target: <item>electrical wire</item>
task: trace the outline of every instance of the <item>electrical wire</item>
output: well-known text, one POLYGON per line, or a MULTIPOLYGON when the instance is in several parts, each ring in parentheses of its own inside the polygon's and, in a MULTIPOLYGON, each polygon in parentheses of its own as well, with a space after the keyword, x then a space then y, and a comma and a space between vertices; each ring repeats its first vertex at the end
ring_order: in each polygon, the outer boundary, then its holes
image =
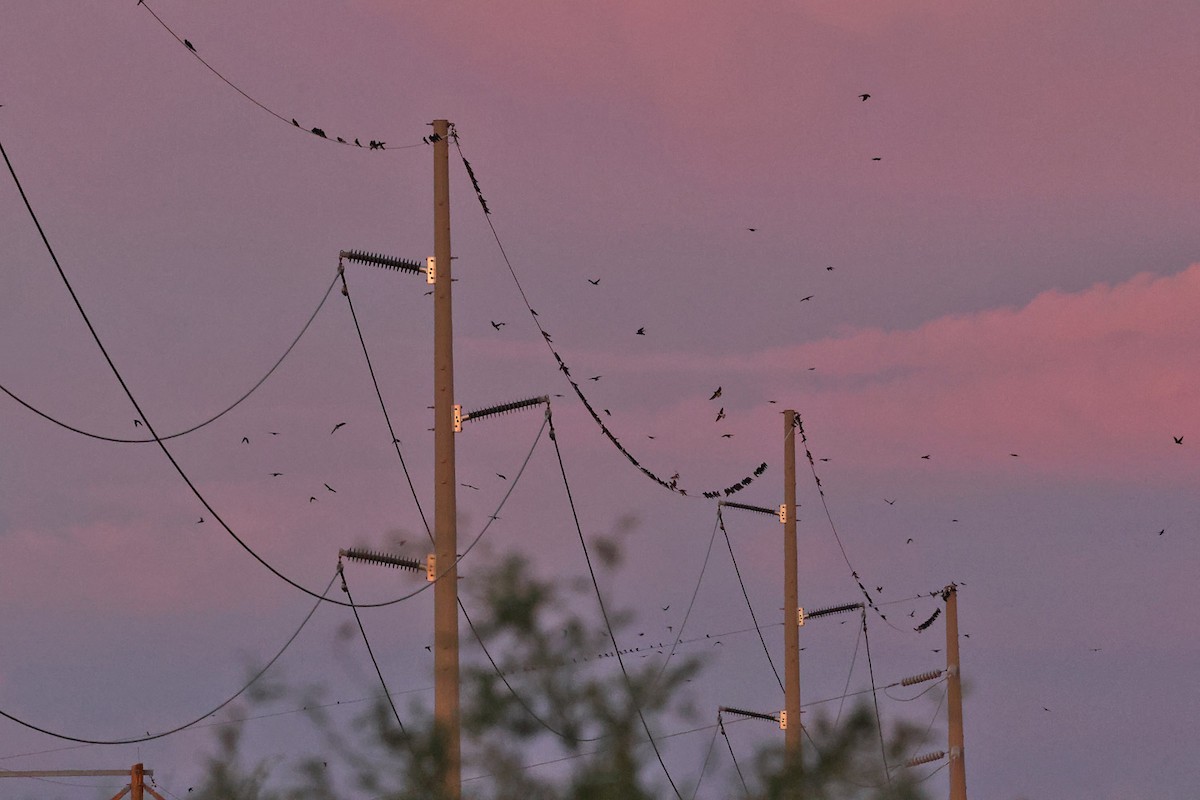
MULTIPOLYGON (((30 723, 10 713, 0 710, 1 716, 24 727, 55 738, 87 745, 121 745, 136 744, 160 739, 194 726, 227 706, 253 685, 283 654, 299 635, 321 604, 319 599, 309 611, 293 634, 288 639, 276 654, 245 684, 228 698, 209 711, 186 723, 162 732, 134 738, 101 740, 77 737, 55 732, 30 723)), ((324 591, 328 592, 337 576, 336 572, 324 591)))
POLYGON ((733 764, 747 797, 750 798, 750 792, 743 773, 738 762, 725 728, 720 712, 718 712, 718 725, 720 733, 725 740, 733 764))
POLYGON ((869 641, 866 610, 862 608, 861 613, 863 638, 868 665, 871 685, 871 691, 880 743, 885 775, 890 786, 891 779, 887 761, 886 746, 884 741, 882 721, 879 710, 878 698, 869 641))
MULTIPOLYGON (((309 328, 328 298, 339 277, 335 276, 325 291, 317 307, 312 313, 298 334, 265 374, 247 391, 231 404, 206 420, 178 432, 158 437, 164 441, 180 437, 200 429, 219 419, 238 406, 266 382, 292 351, 309 328)), ((143 438, 139 439, 112 437, 93 433, 68 424, 33 406, 2 385, 0 390, 22 406, 52 423, 72 432, 91 438, 114 443, 142 444, 155 442, 155 438, 143 438)))
MULTIPOLYGON (((850 682, 852 678, 860 643, 862 640, 862 631, 860 627, 856 634, 855 645, 845 685, 843 690, 843 694, 849 691, 850 682)), ((835 718, 834 725, 836 727, 843 712, 845 696, 839 704, 837 714, 835 718)))
POLYGON ((772 671, 778 683, 781 692, 786 693, 783 683, 771 656, 755 614, 745 585, 734 555, 730 538, 724 524, 721 508, 718 505, 717 516, 719 525, 725 539, 738 582, 750 613, 753 623, 772 671))
POLYGON ((402 734, 405 730, 403 724, 374 653, 357 609, 354 605, 352 596, 348 587, 343 568, 342 559, 338 558, 337 576, 341 578, 341 588, 351 603, 351 609, 370 658, 386 698, 396 720, 402 734))
MULTIPOLYGON (((643 465, 615 436, 586 397, 578 383, 571 378, 570 369, 552 343, 550 335, 542 325, 514 269, 491 218, 491 213, 484 199, 473 169, 463 154, 456 127, 451 126, 449 135, 459 153, 473 185, 487 224, 497 245, 502 258, 527 309, 534 324, 554 358, 560 371, 565 375, 574 392, 599 427, 603 435, 636 467, 646 476, 664 488, 682 496, 697 496, 678 486, 677 480, 665 479, 643 465)), ((706 498, 727 497, 745 488, 768 468, 764 461, 754 471, 737 482, 722 489, 705 491, 698 495, 706 498)))
POLYGON ((887 618, 879 609, 851 563, 846 550, 838 533, 824 491, 823 486, 816 470, 814 458, 809 447, 801 416, 796 412, 795 419, 795 426, 800 432, 802 443, 819 496, 833 535, 845 562, 850 571, 853 578, 870 607, 888 626, 898 631, 902 630, 890 622, 887 618))
POLYGON ((663 771, 677 799, 683 799, 666 765, 643 712, 633 696, 633 686, 619 649, 608 613, 606 609, 580 523, 567 476, 551 414, 548 406, 547 417, 550 427, 550 439, 554 444, 557 459, 566 494, 591 581, 605 626, 614 647, 617 651, 616 656, 639 718, 648 740, 663 771))
POLYGON ((253 97, 216 69, 196 51, 189 41, 179 36, 150 6, 145 0, 139 0, 138 5, 145 8, 151 15, 180 45, 185 47, 194 57, 219 79, 248 101, 285 124, 329 142, 370 150, 399 150, 426 146, 428 142, 407 145, 387 147, 385 142, 371 140, 369 147, 364 148, 356 138, 352 143, 338 136, 330 137, 320 128, 307 129, 300 126, 294 118, 289 119, 253 97))
MULTIPOLYGON (((339 266, 343 292, 346 297, 361 347, 390 437, 429 541, 434 543, 434 537, 408 469, 382 394, 360 324, 350 296, 343 269, 339 266)), ((492 668, 513 697, 535 721, 560 738, 569 739, 566 735, 541 717, 510 683, 507 677, 500 668, 473 622, 461 598, 457 598, 457 603, 470 630, 492 668)), ((458 555, 458 561, 468 553, 495 519, 515 487, 539 442, 547 423, 545 419, 532 447, 526 456, 495 513, 491 515, 481 531, 464 551, 458 555)))
MULTIPOLYGON (((183 469, 162 439, 157 433, 109 354, 59 261, 1 143, 0 154, 4 159, 20 195, 58 273, 88 329, 115 378, 149 432, 173 468, 196 498, 218 524, 251 556, 276 577, 300 591, 322 601, 342 606, 351 605, 343 601, 324 596, 290 578, 267 561, 231 528, 211 504, 183 469)), ((374 608, 392 605, 406 600, 426 590, 431 583, 427 583, 415 591, 389 601, 357 605, 361 608, 374 608)))
POLYGON ((678 646, 682 642, 682 637, 697 597, 702 580, 707 568, 715 540, 717 529, 717 520, 714 524, 701 569, 678 632, 669 652, 663 662, 656 680, 660 679, 670 660, 674 655, 678 646))
POLYGON ((708 746, 695 787, 693 791, 692 800, 696 800, 698 793, 706 772, 707 766, 711 757, 719 731, 719 727, 714 727, 713 734, 708 746))

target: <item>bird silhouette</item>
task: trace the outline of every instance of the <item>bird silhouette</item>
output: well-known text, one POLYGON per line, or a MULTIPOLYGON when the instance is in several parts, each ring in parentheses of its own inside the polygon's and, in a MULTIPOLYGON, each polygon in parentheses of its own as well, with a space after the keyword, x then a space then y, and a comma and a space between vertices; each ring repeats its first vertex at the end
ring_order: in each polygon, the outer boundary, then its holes
POLYGON ((931 458, 931 455, 927 454, 920 457, 923 459, 928 460, 931 458))
POLYGON ((914 539, 910 537, 911 538, 907 538, 906 543, 907 544, 909 544, 913 543, 914 539))
POLYGON ((310 504, 317 501, 317 498, 314 496, 310 496, 309 501, 308 501, 310 504))
POLYGON ((186 37, 183 41, 185 47, 194 53, 196 52, 196 48, 194 46, 186 37))
POLYGON ((283 475, 283 473, 279 472, 273 472, 269 474, 273 477, 278 477, 283 475))
POLYGON ((872 161, 880 161, 882 160, 881 157, 874 157, 873 156, 872 161))
POLYGON ((466 488, 477 490, 479 489, 479 487, 465 483, 460 483, 460 485, 466 488))
POLYGON ((757 230, 757 228, 753 227, 749 227, 746 229, 750 232, 756 232, 757 230))
POLYGON ((601 379, 602 375, 595 375, 597 376, 590 377, 589 380, 598 382, 601 379))
POLYGON ((362 146, 358 138, 355 138, 354 143, 354 144, 359 147, 363 147, 362 146))
POLYGON ((315 127, 314 126, 311 130, 312 133, 322 138, 328 138, 322 128, 315 127))
POLYGON ((864 102, 870 98, 872 96, 868 93, 864 93, 859 95, 859 98, 864 102))
POLYGON ((709 400, 717 399, 717 398, 721 397, 722 393, 722 387, 718 386, 714 392, 710 396, 709 400))
POLYGON ((336 432, 339 428, 344 426, 347 422, 340 422, 336 424, 335 425, 331 431, 331 435, 336 432))
POLYGON ((1173 437, 1174 444, 1175 443, 1179 445, 1182 445, 1184 436, 1173 437))
POLYGON ((725 418, 725 411, 723 407, 721 407, 716 417, 715 421, 718 422, 725 418))
POLYGON ((1010 453, 1008 454, 1012 457, 1019 457, 1019 454, 1015 453, 1010 453))
POLYGON ((336 494, 336 490, 327 483, 324 483, 325 488, 331 492, 336 494))
POLYGON ((196 524, 200 524, 204 522, 204 518, 202 517, 200 517, 196 524))
POLYGON ((835 268, 832 266, 828 266, 824 269, 826 269, 826 271, 834 271, 835 268))
POLYGON ((243 436, 241 442, 247 445, 250 441, 248 437, 249 436, 243 436))
POLYGON ((896 501, 895 499, 890 500, 886 498, 884 498, 885 502, 890 505, 894 505, 896 501))
POLYGON ((504 480, 508 480, 506 476, 503 474, 496 472, 498 473, 494 473, 501 479, 504 480))
POLYGON ((809 300, 813 299, 814 295, 811 295, 800 298, 799 302, 809 301, 809 300))
POLYGON ((721 438, 732 438, 733 434, 731 433, 721 434, 721 438))
POLYGON ((292 117, 291 121, 294 127, 300 127, 296 119, 292 117))
POLYGON ((636 331, 636 335, 645 335, 645 327, 641 327, 636 331))
POLYGON ((142 424, 141 420, 136 419, 133 421, 134 427, 140 427, 142 424))
POLYGON ((590 284, 594 285, 594 286, 599 284, 600 280, 601 279, 587 279, 590 284))

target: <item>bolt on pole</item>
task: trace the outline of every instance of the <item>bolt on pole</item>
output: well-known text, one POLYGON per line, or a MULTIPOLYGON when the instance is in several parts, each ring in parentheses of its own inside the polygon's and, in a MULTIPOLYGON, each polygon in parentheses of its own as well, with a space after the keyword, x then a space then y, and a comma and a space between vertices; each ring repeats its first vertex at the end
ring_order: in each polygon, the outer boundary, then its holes
POLYGON ((445 119, 433 121, 434 187, 434 254, 436 269, 434 289, 434 417, 435 480, 434 548, 439 579, 434 587, 434 620, 435 724, 445 746, 443 785, 444 797, 457 800, 461 793, 460 693, 457 576, 456 481, 455 458, 452 305, 451 299, 452 277, 448 151, 449 123, 445 119))

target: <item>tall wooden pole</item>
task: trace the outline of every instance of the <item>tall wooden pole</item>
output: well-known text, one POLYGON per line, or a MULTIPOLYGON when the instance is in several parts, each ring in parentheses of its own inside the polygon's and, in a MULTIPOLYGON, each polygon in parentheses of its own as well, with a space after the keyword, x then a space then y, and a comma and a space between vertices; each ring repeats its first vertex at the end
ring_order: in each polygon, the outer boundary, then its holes
POLYGON ((784 571, 785 692, 785 709, 787 713, 787 727, 785 733, 785 752, 790 767, 798 771, 802 764, 801 757, 802 729, 800 692, 798 570, 796 485, 795 410, 784 410, 784 416, 784 571))
POLYGON ((457 800, 461 791, 461 770, 457 572, 455 562, 457 550, 456 503, 452 313, 452 266, 450 234, 448 147, 449 125, 447 120, 434 120, 434 249, 436 276, 434 288, 434 400, 435 511, 434 542, 436 572, 439 578, 434 588, 434 618, 435 722, 445 748, 444 792, 446 797, 457 800))
POLYGON ((960 669, 956 587, 952 584, 945 591, 946 622, 947 684, 949 747, 950 800, 966 800, 965 762, 963 728, 962 694, 960 669))

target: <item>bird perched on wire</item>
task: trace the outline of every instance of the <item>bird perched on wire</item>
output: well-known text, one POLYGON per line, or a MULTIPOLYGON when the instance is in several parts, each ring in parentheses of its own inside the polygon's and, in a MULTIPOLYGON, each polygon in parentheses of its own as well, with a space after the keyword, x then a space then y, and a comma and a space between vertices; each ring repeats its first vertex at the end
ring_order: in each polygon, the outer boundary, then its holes
POLYGON ((183 42, 186 48, 190 51, 194 53, 196 52, 196 48, 194 46, 189 40, 185 38, 183 42))

